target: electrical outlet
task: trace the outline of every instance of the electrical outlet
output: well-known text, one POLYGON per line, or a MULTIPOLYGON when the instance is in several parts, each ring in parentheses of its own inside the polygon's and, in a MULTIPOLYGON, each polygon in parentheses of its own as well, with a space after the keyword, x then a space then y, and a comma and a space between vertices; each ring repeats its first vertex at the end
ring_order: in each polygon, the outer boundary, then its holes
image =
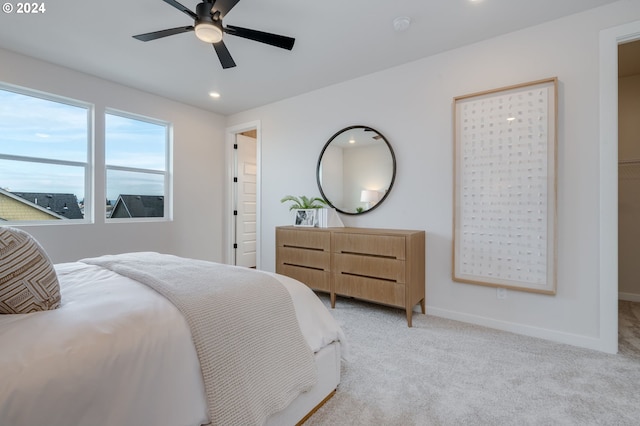
POLYGON ((507 289, 505 288, 497 288, 497 298, 500 299, 507 299, 507 289))

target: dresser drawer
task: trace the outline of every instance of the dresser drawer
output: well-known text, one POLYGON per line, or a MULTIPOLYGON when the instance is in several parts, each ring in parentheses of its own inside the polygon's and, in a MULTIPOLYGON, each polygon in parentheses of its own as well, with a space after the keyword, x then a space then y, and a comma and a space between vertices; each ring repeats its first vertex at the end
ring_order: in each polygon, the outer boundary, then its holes
POLYGON ((354 275, 369 278, 375 278, 402 283, 405 282, 406 265, 404 261, 395 259, 378 257, 338 253, 333 253, 333 269, 336 273, 354 275))
POLYGON ((334 251, 338 253, 350 253, 372 255, 404 260, 405 258, 405 236, 379 235, 361 234, 339 233, 335 233, 334 238, 334 251))
POLYGON ((276 243, 278 247, 287 247, 312 249, 322 251, 330 251, 331 243, 331 235, 327 232, 310 231, 301 230, 277 229, 276 236, 276 243))
POLYGON ((313 269, 292 265, 282 264, 278 264, 276 268, 277 273, 293 278, 305 284, 312 289, 327 292, 331 292, 331 273, 328 271, 313 269))
POLYGON ((305 249, 286 247, 277 247, 277 264, 287 264, 329 271, 330 270, 331 254, 327 251, 319 251, 311 249, 305 249))
POLYGON ((336 294, 348 296, 393 306, 405 307, 405 284, 375 279, 374 279, 334 272, 334 291, 336 294))

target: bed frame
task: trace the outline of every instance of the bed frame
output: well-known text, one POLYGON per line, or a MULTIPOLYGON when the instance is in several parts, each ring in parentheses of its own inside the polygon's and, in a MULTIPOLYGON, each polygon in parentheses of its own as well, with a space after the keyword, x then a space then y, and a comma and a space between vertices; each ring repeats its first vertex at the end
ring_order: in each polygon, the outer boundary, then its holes
POLYGON ((301 425, 310 417, 335 394, 338 385, 340 381, 340 342, 335 342, 323 348, 314 355, 318 373, 318 381, 314 387, 309 391, 300 395, 284 410, 274 414, 267 419, 266 425, 271 426, 294 425, 301 425))

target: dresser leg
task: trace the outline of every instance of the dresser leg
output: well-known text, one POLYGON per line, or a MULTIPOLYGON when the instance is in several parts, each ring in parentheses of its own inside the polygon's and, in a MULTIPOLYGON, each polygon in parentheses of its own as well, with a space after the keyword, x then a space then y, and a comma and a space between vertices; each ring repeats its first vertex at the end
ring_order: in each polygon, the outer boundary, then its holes
POLYGON ((412 327, 412 315, 413 311, 412 307, 408 307, 406 308, 406 312, 408 327, 412 327))
POLYGON ((336 296, 335 293, 331 293, 330 295, 331 307, 333 310, 335 307, 336 296))
POLYGON ((422 314, 426 314, 426 309, 425 298, 423 298, 420 302, 420 303, 422 314))

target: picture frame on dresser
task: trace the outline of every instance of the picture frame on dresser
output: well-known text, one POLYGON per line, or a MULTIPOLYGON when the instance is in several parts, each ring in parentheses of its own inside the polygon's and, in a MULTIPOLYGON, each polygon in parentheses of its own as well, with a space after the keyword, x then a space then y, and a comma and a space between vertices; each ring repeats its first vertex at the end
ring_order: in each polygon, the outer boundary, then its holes
POLYGON ((315 227, 317 220, 317 209, 296 209, 295 212, 294 222, 294 226, 301 227, 315 227))
POLYGON ((558 79, 554 77, 454 98, 454 160, 453 281, 554 295, 556 290, 557 107, 558 79))

